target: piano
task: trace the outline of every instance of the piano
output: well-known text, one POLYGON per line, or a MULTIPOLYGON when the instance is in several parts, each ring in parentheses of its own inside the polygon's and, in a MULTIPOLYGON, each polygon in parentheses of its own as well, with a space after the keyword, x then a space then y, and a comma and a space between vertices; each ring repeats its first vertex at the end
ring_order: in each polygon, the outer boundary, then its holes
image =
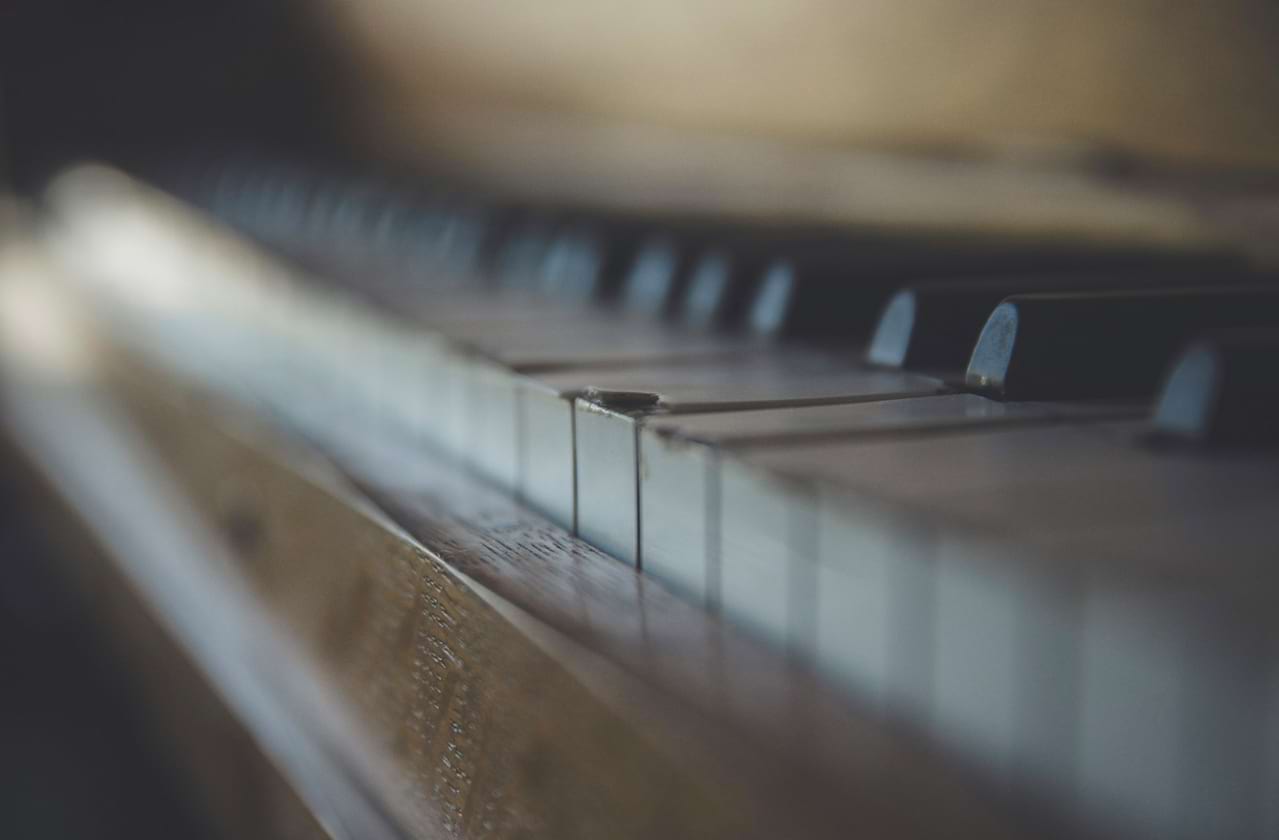
MULTIPOLYGON (((14 122, 15 194, 0 207, 0 401, 7 459, 38 524, 60 545, 60 579, 80 596, 215 835, 353 838, 788 837, 1279 837, 1279 298, 1274 247, 1279 78, 1270 47, 1279 19, 1267 4, 985 2, 691 4, 603 10, 570 0, 544 8, 423 3, 333 3, 304 26, 274 4, 260 65, 296 71, 245 104, 226 96, 138 142, 77 137, 14 122), (294 67, 302 42, 342 70, 294 67), (197 129, 229 116, 248 120, 195 143, 197 129)), ((178 64, 226 46, 227 22, 178 64)))

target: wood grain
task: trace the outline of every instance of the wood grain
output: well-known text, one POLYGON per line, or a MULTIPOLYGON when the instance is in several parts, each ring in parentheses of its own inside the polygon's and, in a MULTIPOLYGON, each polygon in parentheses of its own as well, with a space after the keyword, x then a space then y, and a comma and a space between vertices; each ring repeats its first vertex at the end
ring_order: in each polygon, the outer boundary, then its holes
MULTIPOLYGON (((113 322, 153 349, 145 356, 75 305, 66 290, 26 301, 56 343, 5 319, 2 339, 6 414, 26 452, 113 548, 111 572, 125 577, 223 697, 254 700, 231 710, 301 792, 308 808, 355 809, 387 832, 355 836, 571 837, 956 836, 1003 837, 1045 832, 1044 814, 1027 819, 1011 799, 834 692, 808 672, 530 513, 424 448, 345 417, 302 426, 305 377, 273 382, 270 406, 236 387, 237 370, 204 371, 201 383, 175 374, 194 334, 113 322)), ((55 287, 56 269, 31 255, 0 270, 6 282, 25 277, 27 292, 55 287)), ((243 311, 217 295, 231 288, 207 283, 209 315, 243 311)), ((219 279, 256 277, 252 263, 219 279)), ((146 259, 163 263, 163 249, 151 247, 146 259)), ((214 236, 199 248, 230 247, 214 236)), ((137 261, 119 267, 137 279, 137 261)), ((266 297, 239 297, 258 308, 266 297)))
POLYGON ((988 837, 1015 831, 993 793, 975 788, 930 755, 860 716, 802 672, 758 649, 614 562, 437 463, 431 471, 440 481, 410 502, 412 530, 432 551, 424 551, 335 492, 283 469, 274 456, 204 424, 211 407, 198 397, 164 398, 133 372, 126 381, 133 414, 194 499, 234 531, 258 534, 240 551, 247 571, 272 609, 283 616, 340 684, 404 775, 405 793, 424 818, 435 809, 459 836, 713 836, 770 836, 802 826, 806 836, 837 836, 859 824, 889 836, 930 836, 956 823, 988 837))

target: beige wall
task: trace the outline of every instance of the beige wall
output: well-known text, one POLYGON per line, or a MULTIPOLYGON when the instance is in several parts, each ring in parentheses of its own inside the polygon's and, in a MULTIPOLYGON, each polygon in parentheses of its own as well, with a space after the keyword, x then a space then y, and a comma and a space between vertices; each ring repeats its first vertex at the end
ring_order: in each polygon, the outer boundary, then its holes
POLYGON ((965 147, 1099 147, 1182 163, 1279 167, 1279 5, 1265 0, 630 0, 331 0, 339 27, 352 34, 362 56, 390 84, 389 110, 422 112, 445 101, 523 107, 816 143, 965 147))

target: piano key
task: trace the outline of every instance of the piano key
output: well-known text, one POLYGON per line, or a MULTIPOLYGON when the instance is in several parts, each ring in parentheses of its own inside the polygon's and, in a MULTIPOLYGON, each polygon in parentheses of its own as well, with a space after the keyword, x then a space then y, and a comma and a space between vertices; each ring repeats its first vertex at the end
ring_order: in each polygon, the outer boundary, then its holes
POLYGON ((617 315, 584 308, 588 304, 608 303, 614 288, 626 276, 630 303, 623 300, 622 313, 637 321, 657 314, 671 306, 669 295, 674 279, 660 277, 662 264, 677 269, 670 240, 659 239, 647 262, 641 262, 633 242, 602 243, 592 232, 578 225, 559 235, 538 268, 543 280, 524 289, 499 292, 454 292, 442 297, 433 286, 409 287, 397 283, 384 295, 385 303, 399 313, 412 313, 423 326, 467 340, 491 323, 502 332, 515 322, 538 322, 538 335, 580 334, 590 331, 603 332, 617 315))
POLYGON ((464 338, 474 330, 498 330, 507 325, 514 329, 522 322, 541 321, 553 326, 557 322, 572 322, 589 326, 584 306, 549 299, 536 294, 530 289, 504 289, 493 291, 463 288, 440 293, 438 289, 395 286, 389 283, 373 289, 376 296, 372 302, 377 308, 414 321, 420 328, 458 339, 464 338))
MULTIPOLYGON (((903 702, 902 708, 922 713, 927 727, 1003 783, 1049 768, 1063 771, 1060 748, 1069 749, 1072 705, 1075 593, 1070 580, 1003 569, 990 560, 999 550, 981 542, 963 542, 932 533, 928 537, 932 544, 897 542, 915 549, 889 561, 886 577, 895 608, 889 613, 888 661, 905 655, 928 665, 903 679, 885 668, 888 707, 893 710, 894 690, 903 702), (912 705, 913 693, 929 698, 927 708, 912 705), (1027 693, 1038 692, 1029 703, 1027 693)), ((828 635, 818 637, 819 650, 833 651, 837 640, 828 635)))
POLYGON ((766 365, 725 368, 717 379, 700 383, 675 384, 648 383, 647 387, 622 388, 620 382, 609 383, 611 388, 589 387, 575 402, 575 449, 578 535, 629 563, 640 564, 640 527, 638 509, 638 429, 654 410, 673 414, 842 402, 855 402, 934 394, 946 390, 939 381, 914 375, 849 367, 812 371, 789 369, 786 365, 771 363, 766 365))
POLYGON ((920 371, 963 373, 989 314, 1007 296, 1028 293, 1134 290, 1199 285, 1221 281, 1224 275, 1241 281, 1247 277, 1226 257, 1207 257, 1158 268, 1140 267, 1121 272, 1097 272, 1062 274, 1025 273, 1002 278, 940 283, 931 281, 895 291, 885 305, 868 346, 867 359, 874 364, 920 371))
POLYGON ((686 328, 708 329, 728 323, 719 310, 727 303, 725 296, 733 276, 743 279, 759 270, 771 236, 765 231, 737 230, 704 220, 680 219, 647 220, 644 225, 631 225, 642 233, 627 272, 621 303, 623 311, 654 317, 666 317, 686 328), (694 279, 701 276, 698 292, 693 293, 694 279))
POLYGON ((603 258, 603 245, 588 231, 579 226, 572 226, 551 238, 537 269, 539 280, 539 291, 550 296, 558 296, 571 300, 590 300, 597 294, 603 258))
MULTIPOLYGON (((578 331, 591 327, 586 308, 589 300, 569 297, 553 298, 543 294, 535 275, 543 269, 527 238, 530 234, 525 230, 517 230, 491 259, 496 264, 479 275, 488 283, 471 282, 442 291, 439 284, 428 277, 397 276, 391 271, 367 272, 357 279, 348 281, 351 286, 371 295, 377 305, 398 317, 410 317, 424 328, 463 337, 486 324, 494 328, 520 321, 550 319, 562 322, 573 321, 573 328, 578 331), (523 281, 513 284, 504 272, 516 271, 509 261, 518 257, 525 260, 523 281)), ((548 324, 544 331, 555 333, 561 325, 548 324)))
MULTIPOLYGON (((714 365, 754 353, 757 349, 736 340, 709 335, 675 333, 641 320, 621 318, 599 311, 583 322, 574 316, 495 322, 467 322, 463 330, 450 323, 444 333, 457 335, 463 348, 444 361, 460 392, 451 409, 457 417, 450 427, 467 430, 457 449, 476 464, 485 475, 508 487, 520 488, 519 452, 514 443, 524 431, 517 425, 522 410, 520 401, 544 397, 536 379, 526 380, 521 371, 536 372, 574 393, 591 381, 631 383, 714 381, 724 374, 714 365)), ((568 527, 571 519, 561 518, 561 505, 534 491, 533 502, 568 527)), ((568 411, 566 402, 550 407, 553 416, 568 411)), ((559 391, 552 388, 550 399, 560 401, 559 391)), ((563 425, 565 435, 572 429, 569 424, 563 425)))
MULTIPOLYGON (((813 510, 819 510, 823 524, 829 517, 819 486, 824 481, 851 483, 859 476, 861 458, 873 464, 876 454, 907 452, 927 443, 943 450, 968 437, 1000 439, 1013 432, 996 433, 996 426, 969 426, 969 432, 906 439, 863 437, 821 445, 800 441, 725 452, 719 464, 719 576, 725 613, 759 626, 753 614, 763 606, 775 617, 793 597, 784 589, 758 593, 754 583, 763 573, 818 576, 819 604, 862 577, 883 578, 902 589, 882 596, 890 603, 902 602, 902 612, 885 618, 897 629, 890 657, 881 660, 892 672, 862 677, 861 688, 876 697, 886 697, 923 715, 931 699, 928 672, 918 670, 931 661, 926 643, 932 628, 917 623, 932 614, 920 606, 931 597, 931 559, 935 541, 926 528, 889 527, 902 518, 882 506, 855 528, 842 521, 831 530, 842 537, 832 541, 819 530, 817 538, 793 546, 777 535, 788 533, 790 528, 779 529, 762 519, 758 512, 793 510, 796 518, 807 522, 813 510), (816 553, 824 547, 835 549, 848 545, 847 558, 841 553, 824 559, 816 553), (873 568, 875 558, 893 558, 891 569, 873 568), (825 470, 812 465, 815 458, 833 458, 825 470), (887 524, 879 531, 871 525, 880 520, 887 524)), ((819 662, 843 658, 842 640, 793 634, 811 627, 816 635, 839 624, 814 604, 796 607, 814 615, 765 628, 779 634, 775 640, 801 650, 812 651, 819 662)), ((960 478, 958 474, 936 474, 929 460, 903 456, 895 469, 911 473, 924 493, 934 482, 960 478)))
POLYGON ((597 220, 594 224, 572 224, 555 236, 550 245, 541 266, 542 292, 571 301, 594 301, 605 304, 615 297, 638 250, 638 236, 636 232, 616 222, 606 226, 597 220))
POLYGON ((674 239, 664 236, 651 237, 640 246, 628 271, 622 295, 622 307, 624 311, 651 317, 665 316, 672 313, 688 279, 688 247, 681 249, 674 239))
MULTIPOLYGON (((517 474, 510 455, 512 412, 505 409, 514 401, 509 378, 486 371, 487 358, 520 370, 537 370, 578 366, 602 367, 621 364, 652 363, 668 360, 726 357, 731 354, 754 353, 759 349, 749 343, 710 336, 681 334, 599 313, 580 321, 576 311, 526 307, 517 297, 498 307, 481 298, 445 299, 443 306, 431 304, 421 317, 427 326, 460 342, 468 350, 478 354, 478 360, 467 353, 454 354, 445 361, 452 369, 443 376, 454 384, 439 391, 443 399, 453 394, 452 418, 443 425, 453 431, 469 430, 467 441, 488 440, 490 445, 471 448, 485 473, 506 485, 517 474)), ((450 433, 443 437, 450 449, 456 437, 450 433)))
MULTIPOLYGON (((731 337, 673 332, 657 323, 598 311, 585 318, 570 311, 530 309, 538 315, 521 314, 523 308, 513 302, 510 308, 497 308, 491 321, 476 315, 459 320, 427 321, 434 335, 451 340, 452 347, 434 354, 432 382, 438 442, 447 449, 475 462, 487 476, 506 486, 518 485, 516 460, 512 442, 519 430, 516 426, 522 373, 565 371, 560 380, 571 393, 596 381, 624 386, 688 382, 708 383, 722 375, 712 365, 750 359, 759 365, 761 347, 731 337)), ((547 510, 560 509, 538 495, 536 504, 547 510)), ((557 416, 569 408, 566 402, 550 409, 557 416)), ((800 357, 791 354, 787 363, 793 370, 800 357)), ((561 399, 557 389, 551 399, 561 399)))
POLYGON ((434 242, 429 245, 430 255, 428 263, 432 268, 438 267, 441 273, 456 286, 466 282, 472 282, 481 274, 487 241, 492 234, 494 209, 468 204, 464 204, 449 210, 442 221, 434 242))
POLYGON ((1279 440, 1279 331, 1237 331, 1195 341, 1177 359, 1163 388, 1154 413, 1154 430, 1162 437, 1218 446, 1275 445, 1279 440))
MULTIPOLYGON (((589 389, 604 389, 616 393, 632 391, 640 405, 655 406, 658 390, 730 389, 739 384, 740 390, 789 377, 825 378, 847 367, 847 360, 827 355, 792 351, 765 353, 757 346, 719 359, 704 359, 693 363, 674 360, 614 368, 570 368, 510 377, 511 391, 501 394, 490 394, 490 406, 512 399, 516 406, 515 426, 485 439, 494 459, 511 449, 509 441, 519 441, 518 493, 525 502, 576 532, 574 420, 574 400, 589 389)), ((495 410, 485 422, 493 430, 508 414, 495 410)))
POLYGON ((691 270, 689 282, 679 311, 679 322, 686 327, 701 330, 737 326, 750 306, 763 268, 768 262, 763 254, 747 249, 728 250, 714 247, 700 256, 691 270))
POLYGON ((872 363, 888 367, 916 370, 954 370, 965 365, 979 334, 991 311, 1004 297, 1025 289, 1015 282, 986 282, 959 285, 945 284, 926 284, 898 291, 886 303, 868 347, 867 358, 872 363))
POLYGON ((1210 329, 1279 325, 1279 289, 1259 286, 1128 292, 1017 295, 1003 302, 992 312, 975 346, 966 375, 968 386, 997 397, 1016 400, 1129 398, 1150 397, 1177 349, 1197 333, 1210 329))
POLYGON ((744 345, 741 339, 729 339, 698 330, 679 330, 638 313, 587 307, 588 300, 554 299, 511 290, 500 294, 402 295, 386 304, 412 317, 424 327, 442 333, 499 358, 506 358, 511 365, 546 366, 557 364, 607 364, 619 357, 635 360, 640 345, 653 349, 657 356, 680 356, 696 353, 717 352, 717 344, 736 349, 744 345), (557 352, 588 340, 596 343, 592 348, 557 357, 557 352))
MULTIPOLYGON (((494 202, 470 196, 445 193, 430 199, 430 204, 412 204, 398 210, 392 218, 383 222, 376 252, 369 253, 362 262, 352 264, 347 281, 357 285, 367 282, 364 272, 371 266, 384 267, 380 281, 409 290, 429 291, 500 287, 503 277, 498 269, 513 236, 526 226, 534 215, 527 208, 494 202)), ((319 272, 330 272, 335 258, 331 246, 318 253, 313 266, 319 272)))
MULTIPOLYGON (((1173 569, 1194 562, 1195 575, 1135 591, 1094 587, 1093 600, 1110 606, 1104 613, 1088 613, 1086 663, 1094 657, 1099 665, 1090 674, 1079 775, 1087 807, 1101 817, 1122 813, 1163 835, 1193 825, 1198 836, 1263 836, 1260 815, 1277 804, 1274 773, 1255 734, 1274 699, 1275 639, 1272 604, 1275 581, 1264 543, 1274 538, 1268 520, 1274 499, 1252 498, 1236 509, 1198 518, 1193 511, 1178 511, 1191 524, 1144 528, 1140 539, 1150 541, 1146 557, 1167 556, 1173 569), (1149 774, 1142 769, 1170 747, 1164 738, 1171 731, 1176 752, 1171 773, 1149 774), (1154 670, 1173 688, 1141 698, 1141 681, 1154 670), (1229 597, 1215 597, 1223 584, 1201 570, 1229 573, 1229 597)), ((1106 551, 1113 557, 1141 557, 1121 535, 1101 533, 1094 552, 1106 551), (1098 546, 1103 539, 1113 543, 1108 550, 1098 546)))
POLYGON ((887 296, 901 283, 901 279, 890 273, 882 276, 867 274, 857 252, 850 248, 850 253, 842 257, 822 259, 778 259, 765 270, 749 314, 748 329, 759 335, 784 338, 834 339, 852 343, 863 339, 887 296))
POLYGON ((227 169, 210 199, 212 209, 222 218, 310 266, 339 264, 349 270, 373 260, 412 259, 436 264, 444 253, 440 245, 450 223, 456 221, 458 205, 466 202, 439 189, 411 190, 392 188, 379 179, 321 176, 290 166, 273 165, 265 168, 227 169))
MULTIPOLYGON (((537 404, 539 377, 525 377, 487 355, 459 344, 433 343, 402 345, 391 331, 363 331, 353 335, 367 343, 367 353, 343 353, 344 366, 350 367, 348 400, 372 406, 364 416, 378 420, 381 434, 387 420, 408 427, 407 417, 418 417, 417 433, 468 462, 502 486, 521 492, 524 473, 542 485, 563 474, 572 482, 572 396, 588 382, 657 385, 705 385, 747 376, 747 365, 728 371, 715 366, 714 358, 728 359, 734 350, 754 352, 738 343, 720 345, 710 338, 682 343, 629 328, 637 325, 602 318, 582 335, 569 335, 557 341, 551 358, 568 357, 591 363, 610 361, 624 364, 619 370, 606 367, 564 371, 558 379, 568 385, 568 395, 553 391, 550 409, 537 404), (522 390, 530 390, 535 419, 553 418, 552 444, 539 444, 536 452, 551 462, 541 471, 523 471, 521 442, 526 434, 522 390), (687 352, 708 354, 701 364, 691 364, 692 357, 679 361, 687 352), (379 396, 390 395, 394 402, 388 405, 379 396), (430 401, 428 413, 422 407, 423 399, 430 401), (633 366, 650 357, 651 363, 633 366)), ((572 523, 572 500, 563 501, 563 485, 557 485, 552 496, 533 491, 529 498, 569 528, 572 523)), ((495 335, 506 340, 524 334, 506 321, 495 322, 495 335)), ((818 358, 791 354, 789 371, 813 366, 818 358)), ((545 322, 537 321, 527 336, 545 344, 545 322)), ((821 356, 821 365, 829 369, 837 364, 821 356)), ((555 372, 539 376, 555 382, 555 372)))
POLYGON ((849 245, 847 254, 817 258, 784 258, 771 263, 763 273, 749 314, 748 327, 755 334, 779 338, 801 338, 855 343, 864 340, 885 300, 905 279, 899 272, 878 265, 877 255, 849 245))
POLYGON ((542 278, 542 268, 551 244, 557 222, 549 218, 534 217, 514 225, 498 247, 493 259, 492 272, 497 283, 501 288, 530 290, 537 288, 542 278))
MULTIPOLYGON (((496 200, 489 196, 463 194, 458 196, 449 195, 442 203, 446 214, 436 237, 425 241, 408 231, 402 235, 403 243, 394 253, 402 253, 405 257, 394 261, 404 269, 406 279, 433 273, 440 262, 456 270, 457 279, 445 281, 449 288, 470 287, 499 288, 502 277, 499 268, 506 249, 513 238, 528 230, 529 224, 540 218, 548 222, 546 209, 537 210, 518 203, 496 200), (459 253, 455 259, 449 256, 445 236, 448 224, 456 227, 459 253), (419 259, 426 267, 415 271, 419 259)), ((433 285, 427 276, 428 285, 433 285)))
POLYGON ((1199 267, 1229 264, 1219 254, 1177 254, 1175 263, 1168 253, 1108 249, 1082 250, 989 239, 933 239, 878 235, 846 235, 836 238, 819 238, 779 244, 779 250, 793 254, 776 260, 764 270, 748 322, 749 329, 759 334, 793 338, 797 337, 862 342, 870 336, 889 297, 907 283, 924 280, 943 281, 1064 274, 1086 268, 1095 271, 1140 270, 1156 266, 1169 268, 1169 273, 1183 273, 1199 267))
MULTIPOLYGON (((620 311, 587 306, 605 301, 575 294, 550 297, 534 294, 529 290, 508 289, 498 293, 455 292, 442 296, 433 290, 422 294, 400 287, 383 291, 383 305, 401 316, 410 316, 424 328, 446 335, 476 350, 509 361, 511 365, 544 367, 568 364, 609 364, 621 359, 632 361, 650 355, 671 357, 720 353, 723 338, 674 330, 623 306, 620 311)), ((732 351, 742 346, 741 340, 733 340, 724 346, 732 351)))
MULTIPOLYGON (((1100 826, 1118 824, 1127 835, 1263 836, 1259 814, 1275 813, 1274 745, 1255 735, 1277 720, 1272 516, 1279 480, 1272 453, 1222 453, 1222 459, 1137 443, 1145 424, 1104 423, 1046 428, 1038 415, 992 429, 970 425, 967 408, 944 430, 925 408, 917 428, 868 425, 843 437, 829 416, 839 410, 920 408, 926 400, 985 406, 981 396, 953 395, 799 409, 783 421, 759 419, 772 411, 653 416, 663 395, 686 411, 706 407, 707 366, 670 366, 690 378, 667 389, 667 379, 620 380, 608 396, 613 412, 629 414, 639 458, 621 468, 639 482, 637 538, 649 572, 648 442, 656 422, 694 432, 693 445, 727 421, 711 458, 701 465, 672 446, 671 463, 701 468, 668 474, 669 503, 700 499, 711 532, 705 549, 741 573, 734 601, 760 631, 812 658, 892 717, 935 733, 938 740, 1000 779, 1046 791, 1100 826), (722 492, 707 497, 704 488, 715 480, 722 492)), ((245 317, 252 329, 214 337, 221 363, 247 369, 242 384, 265 395, 288 380, 292 333, 279 332, 283 306, 245 317)), ((401 363, 389 350, 422 358, 407 335, 382 336, 377 317, 351 326, 351 337, 369 346, 333 350, 376 411, 395 393, 382 382, 362 382, 359 376, 401 363)), ((457 345, 432 338, 427 351, 462 361, 445 366, 469 389, 469 366, 483 360, 495 374, 508 372, 457 345)), ((483 417, 461 427, 469 447, 499 427, 483 417)), ((529 450, 527 428, 517 419, 511 451, 520 458, 529 450)), ((1007 401, 975 412, 1014 412, 1018 404, 1007 401)), ((564 407, 570 394, 551 386, 552 399, 564 407)), ((708 590, 721 589, 711 574, 702 575, 708 590)), ((545 386, 540 374, 517 380, 545 386)), ((734 383, 734 398, 751 393, 734 383)), ((627 453, 605 440, 606 452, 627 453)))
POLYGON ((1050 533, 1049 524, 1068 534, 1086 520, 1095 528, 1118 527, 1133 521, 1146 521, 1155 511, 1193 499, 1203 512, 1229 509, 1236 502, 1269 490, 1273 479, 1260 467, 1269 460, 1246 452, 1208 460, 1162 452, 1141 443, 1147 424, 1110 422, 1035 428, 970 427, 954 435, 895 438, 874 442, 772 447, 749 452, 750 463, 865 492, 893 505, 929 509, 941 519, 998 522, 1001 533, 1022 538, 1050 533), (1106 464, 1116 479, 1093 494, 1074 495, 1106 464), (1175 478, 1192 486, 1163 487, 1126 497, 1124 482, 1158 484, 1175 478), (1228 470, 1239 472, 1242 483, 1209 487, 1208 481, 1223 481, 1228 470), (902 466, 912 460, 930 465, 928 470, 905 470, 902 466), (1019 495, 1008 488, 1017 482, 1038 494, 1019 495), (1060 504, 1042 504, 1048 493, 1058 493, 1060 504))
MULTIPOLYGON (((850 389, 876 389, 876 395, 906 388, 903 393, 935 393, 940 384, 922 377, 876 376, 874 372, 850 372, 844 359, 816 353, 776 352, 689 363, 669 362, 627 367, 573 368, 521 376, 502 365, 479 358, 463 358, 451 364, 456 382, 462 382, 465 421, 451 424, 444 445, 471 461, 485 476, 513 489, 524 501, 575 532, 578 528, 578 506, 583 492, 576 468, 583 444, 590 449, 595 424, 585 423, 585 440, 579 432, 573 404, 580 394, 605 389, 614 405, 631 409, 656 408, 660 393, 666 410, 697 410, 741 405, 792 404, 833 399, 851 399, 850 389)), ((613 483, 615 476, 603 463, 591 463, 587 483, 598 473, 613 483)), ((631 532, 639 525, 632 515, 617 524, 631 532)), ((1018 410, 990 402, 996 413, 1012 414, 1018 410)), ((614 435, 610 422, 604 435, 614 435)))
POLYGON ((1247 711, 1253 728, 1269 703, 1266 685, 1243 682, 1218 699, 1186 687, 1212 685, 1234 651, 1246 650, 1253 673, 1269 673, 1279 632, 1269 606, 1277 579, 1272 560, 1276 524, 1267 512, 1279 498, 1279 475, 1272 460, 1173 457, 1136 444, 1143 424, 1100 424, 1087 426, 970 431, 953 435, 759 448, 720 460, 722 576, 739 562, 745 573, 816 592, 812 616, 771 616, 772 627, 791 645, 807 643, 808 628, 814 628, 813 657, 856 688, 1007 778, 1028 774, 1063 800, 1081 791, 1083 812, 1095 817, 1126 810, 1143 830, 1157 832, 1184 819, 1220 820, 1231 802, 1256 815, 1263 792, 1215 784, 1216 805, 1206 811, 1177 792, 1196 769, 1197 750, 1208 749, 1230 779, 1246 778, 1261 759, 1258 743, 1233 737, 1238 713, 1247 711), (1132 680, 1145 672, 1166 682, 1143 704, 1132 680), (1051 708, 1025 698, 1043 698, 1046 684, 1058 699, 1078 695, 1078 706, 1051 708), (809 526, 817 510, 816 541, 777 538, 809 526), (1226 734, 1187 748, 1209 720, 1226 734), (1160 775, 1140 770, 1151 762, 1173 767, 1160 775), (760 514, 789 505, 790 520, 760 514), (849 616, 845 608, 870 602, 870 612, 849 616))
MULTIPOLYGON (((1136 406, 997 402, 972 394, 949 394, 872 402, 746 410, 666 416, 657 414, 647 419, 639 433, 641 534, 641 566, 648 572, 701 602, 720 603, 718 556, 713 549, 718 479, 714 469, 717 459, 756 448, 824 439, 845 440, 854 438, 953 431, 968 426, 1093 420, 1138 415, 1143 410, 1136 406)), ((724 609, 746 612, 728 603, 724 609)))
POLYGON ((1274 646, 1232 630, 1224 610, 1098 587, 1090 593, 1081 621, 1077 764, 1077 795, 1084 818, 1095 824, 1109 824, 1129 834, 1149 836, 1264 837, 1263 811, 1276 800, 1257 727, 1265 724, 1274 676, 1274 646))
POLYGON ((459 344, 518 371, 546 370, 573 367, 604 367, 669 361, 719 358, 759 349, 751 342, 715 334, 679 332, 648 321, 615 317, 605 313, 592 313, 589 317, 565 313, 553 314, 547 317, 518 319, 505 323, 472 322, 445 325, 441 332, 456 339, 459 344))

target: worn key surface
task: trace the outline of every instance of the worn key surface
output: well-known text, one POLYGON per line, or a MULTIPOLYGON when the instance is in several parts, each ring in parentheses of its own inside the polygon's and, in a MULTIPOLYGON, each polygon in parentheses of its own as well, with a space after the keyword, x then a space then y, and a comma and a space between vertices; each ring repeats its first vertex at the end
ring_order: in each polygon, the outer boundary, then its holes
POLYGON ((1163 372, 1180 346, 1200 331, 1233 327, 1272 326, 1279 322, 1279 289, 1272 286, 1251 286, 1128 292, 1017 295, 999 304, 988 319, 975 346, 966 375, 968 386, 1005 399, 1082 399, 1150 396, 1157 390, 1163 372))
POLYGON ((640 524, 638 518, 638 431, 652 410, 676 413, 873 401, 941 393, 948 389, 939 381, 901 372, 835 366, 819 373, 794 372, 765 365, 758 376, 743 368, 744 376, 722 377, 698 383, 658 385, 654 391, 592 388, 576 399, 573 418, 577 533, 630 563, 638 563, 641 549, 640 524))
POLYGON ((1005 298, 1020 293, 1110 291, 1227 283, 1247 278, 1235 263, 1225 256, 1196 259, 1187 257, 1164 267, 1137 267, 1121 272, 1103 269, 1077 273, 1023 273, 1004 278, 945 283, 923 283, 901 289, 888 299, 869 343, 867 355, 872 363, 920 371, 944 371, 961 378, 978 338, 992 310, 1005 298))
POLYGON ((719 601, 717 539, 719 500, 718 462, 749 450, 823 439, 834 442, 871 437, 887 440, 896 435, 946 434, 971 426, 1090 421, 1137 414, 1140 408, 1115 405, 998 402, 972 394, 949 394, 872 402, 819 406, 807 406, 650 417, 639 431, 639 510, 642 539, 640 559, 643 568, 699 601, 719 601))
POLYGON ((1273 447, 1279 440, 1279 344, 1279 333, 1274 330, 1243 330, 1209 336, 1192 342, 1173 365, 1154 412, 1155 431, 1161 436, 1214 447, 1273 447))
POLYGON ((1269 606, 1279 581, 1273 568, 1274 522, 1270 512, 1279 494, 1273 457, 1211 458, 1152 449, 1144 444, 1144 424, 994 430, 911 439, 764 448, 726 457, 720 465, 720 595, 726 611, 741 609, 761 632, 787 640, 887 708, 922 722, 999 773, 1022 774, 1053 796, 1080 796, 1078 808, 1092 819, 1115 812, 1134 830, 1161 834, 1194 824, 1197 831, 1259 833, 1274 802, 1267 745, 1244 733, 1261 731, 1275 709, 1274 652, 1279 630, 1269 606), (1213 771, 1199 762, 1210 753, 1213 771))

